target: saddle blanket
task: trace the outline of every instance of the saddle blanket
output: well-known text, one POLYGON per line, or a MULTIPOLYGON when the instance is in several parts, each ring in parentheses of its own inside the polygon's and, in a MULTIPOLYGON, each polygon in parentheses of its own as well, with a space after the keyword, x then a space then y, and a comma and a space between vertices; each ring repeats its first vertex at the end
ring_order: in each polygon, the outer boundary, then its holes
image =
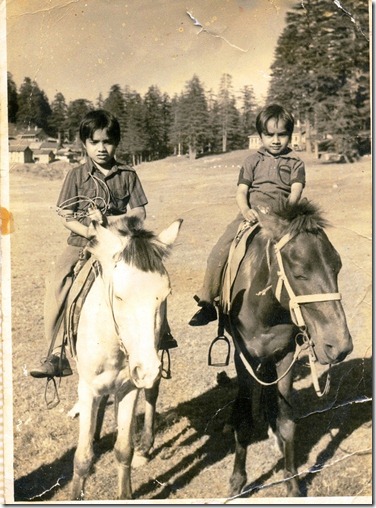
POLYGON ((69 346, 71 355, 75 358, 76 352, 76 343, 78 326, 81 309, 88 293, 100 271, 100 266, 98 261, 94 257, 90 257, 80 269, 75 278, 67 298, 64 321, 64 331, 65 337, 69 346))
POLYGON ((234 239, 231 246, 227 262, 224 268, 222 279, 220 299, 220 305, 224 314, 228 314, 230 310, 231 295, 232 287, 239 269, 241 262, 245 255, 249 242, 260 228, 258 223, 251 225, 248 221, 243 221, 239 226, 237 234, 234 239))

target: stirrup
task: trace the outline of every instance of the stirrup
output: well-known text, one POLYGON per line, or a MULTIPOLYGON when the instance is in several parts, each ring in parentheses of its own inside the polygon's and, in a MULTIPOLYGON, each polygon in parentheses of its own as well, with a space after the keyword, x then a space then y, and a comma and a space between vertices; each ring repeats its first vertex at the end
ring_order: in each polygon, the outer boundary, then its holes
POLYGON ((208 355, 208 365, 211 366, 219 367, 224 366, 228 366, 229 364, 230 355, 231 347, 229 339, 224 335, 218 335, 212 342, 209 348, 208 355), (212 349, 215 344, 220 341, 224 341, 227 345, 227 354, 225 362, 222 362, 214 363, 212 359, 212 349))
POLYGON ((221 309, 220 304, 216 303, 218 310, 218 335, 212 342, 209 348, 208 355, 208 365, 217 367, 228 366, 229 364, 231 347, 230 340, 225 336, 224 331, 225 333, 224 314, 221 309), (220 341, 224 341, 227 346, 227 354, 225 362, 214 363, 212 359, 212 352, 213 346, 220 341))
POLYGON ((164 379, 170 379, 172 378, 171 371, 171 361, 170 354, 168 349, 164 349, 162 350, 161 361, 162 366, 161 377, 164 379), (167 368, 164 367, 164 357, 166 353, 167 359, 167 368))
POLYGON ((49 410, 54 408, 60 403, 60 399, 59 395, 56 381, 54 377, 48 377, 46 381, 45 393, 44 396, 47 408, 49 410), (49 384, 52 380, 54 390, 53 392, 53 396, 51 400, 48 400, 48 392, 49 384))

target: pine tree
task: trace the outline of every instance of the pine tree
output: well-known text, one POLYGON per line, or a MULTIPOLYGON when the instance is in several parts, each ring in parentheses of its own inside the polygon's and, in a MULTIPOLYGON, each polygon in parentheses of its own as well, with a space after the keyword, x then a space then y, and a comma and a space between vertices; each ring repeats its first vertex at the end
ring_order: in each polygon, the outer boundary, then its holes
POLYGON ((121 157, 128 161, 134 166, 142 162, 146 146, 144 132, 144 108, 142 99, 140 94, 126 86, 124 93, 126 116, 126 121, 118 151, 121 157))
POLYGON ((209 118, 207 104, 204 89, 198 77, 195 74, 192 79, 186 84, 181 103, 181 120, 183 139, 188 147, 190 159, 195 159, 198 151, 204 151, 209 138, 208 123, 209 118))
POLYGON ((241 107, 240 120, 241 128, 242 144, 242 148, 248 148, 248 137, 256 132, 255 124, 256 114, 256 102, 253 87, 249 85, 247 85, 242 88, 241 93, 241 107))
POLYGON ((92 102, 86 99, 77 99, 69 103, 67 110, 67 118, 66 120, 65 129, 68 133, 68 138, 72 141, 77 139, 80 124, 85 115, 90 111, 94 109, 92 102))
POLYGON ((168 139, 167 135, 169 122, 169 99, 167 95, 163 95, 157 86, 150 86, 144 97, 145 125, 145 133, 146 149, 151 159, 159 159, 165 157, 168 153, 168 139))
MULTIPOLYGON (((126 102, 124 94, 119 84, 116 84, 111 86, 109 93, 107 97, 103 102, 102 107, 112 113, 116 117, 119 123, 122 135, 125 132, 127 124, 127 119, 126 102)), ((124 147, 121 146, 120 145, 120 153, 124 147)))
POLYGON ((10 72, 7 72, 7 90, 8 112, 8 121, 15 124, 18 110, 18 100, 17 87, 10 72))
POLYGON ((117 117, 120 123, 122 119, 125 120, 125 101, 123 93, 119 84, 116 84, 111 86, 108 96, 103 103, 103 108, 107 110, 117 117))
POLYGON ((181 96, 175 95, 171 101, 170 114, 170 118, 171 120, 168 133, 169 141, 173 151, 174 155, 180 156, 184 153, 183 134, 183 103, 184 99, 183 94, 179 94, 181 96))
POLYGON ((66 125, 67 113, 68 108, 66 104, 65 99, 62 93, 57 93, 51 105, 52 114, 49 119, 49 127, 51 132, 53 136, 58 136, 59 134, 64 138, 64 130, 66 125))
POLYGON ((232 78, 229 74, 223 74, 221 78, 217 100, 217 105, 219 120, 221 128, 222 148, 222 152, 225 152, 229 149, 235 149, 239 147, 240 129, 240 122, 239 113, 236 107, 236 100, 233 93, 232 78))
POLYGON ((41 90, 36 82, 31 80, 29 77, 25 77, 19 91, 18 100, 18 110, 16 116, 17 125, 22 128, 31 128, 38 127, 43 129, 48 134, 50 133, 48 123, 49 118, 52 112, 49 104, 48 99, 43 90, 41 90))
POLYGON ((104 101, 102 93, 100 92, 96 101, 96 108, 99 109, 103 109, 104 107, 104 101))

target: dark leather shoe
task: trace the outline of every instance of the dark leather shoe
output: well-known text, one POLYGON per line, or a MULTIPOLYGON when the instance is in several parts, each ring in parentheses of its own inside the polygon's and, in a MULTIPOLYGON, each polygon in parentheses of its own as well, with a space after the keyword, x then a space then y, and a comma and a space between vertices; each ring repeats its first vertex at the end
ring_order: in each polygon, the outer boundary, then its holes
POLYGON ((217 313, 214 305, 204 302, 199 304, 202 308, 196 312, 189 322, 188 324, 191 326, 203 326, 217 319, 217 313))
POLYGON ((30 371, 30 375, 35 378, 56 377, 63 377, 72 375, 72 371, 69 362, 65 356, 62 357, 52 354, 45 359, 40 368, 34 369, 30 371))
POLYGON ((172 349, 178 347, 178 343, 177 342, 173 337, 170 332, 166 332, 162 338, 159 346, 159 350, 163 350, 172 349))

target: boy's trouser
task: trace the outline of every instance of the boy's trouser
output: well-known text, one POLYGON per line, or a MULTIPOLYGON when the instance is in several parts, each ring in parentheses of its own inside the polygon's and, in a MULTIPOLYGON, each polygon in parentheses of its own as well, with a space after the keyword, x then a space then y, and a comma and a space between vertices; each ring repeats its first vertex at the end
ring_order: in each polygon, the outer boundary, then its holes
POLYGON ((44 318, 45 336, 49 345, 52 345, 53 338, 55 337, 55 341, 52 347, 55 349, 62 345, 63 337, 63 327, 60 326, 64 311, 64 305, 68 294, 73 282, 74 268, 79 258, 82 248, 68 245, 56 262, 55 270, 46 281, 46 292, 44 308, 44 318))
POLYGON ((200 291, 197 294, 201 302, 213 303, 215 298, 219 296, 222 275, 223 269, 227 260, 232 243, 237 233, 239 226, 244 219, 244 217, 239 213, 238 216, 229 224, 224 232, 212 249, 208 257, 206 270, 202 287, 200 291))

